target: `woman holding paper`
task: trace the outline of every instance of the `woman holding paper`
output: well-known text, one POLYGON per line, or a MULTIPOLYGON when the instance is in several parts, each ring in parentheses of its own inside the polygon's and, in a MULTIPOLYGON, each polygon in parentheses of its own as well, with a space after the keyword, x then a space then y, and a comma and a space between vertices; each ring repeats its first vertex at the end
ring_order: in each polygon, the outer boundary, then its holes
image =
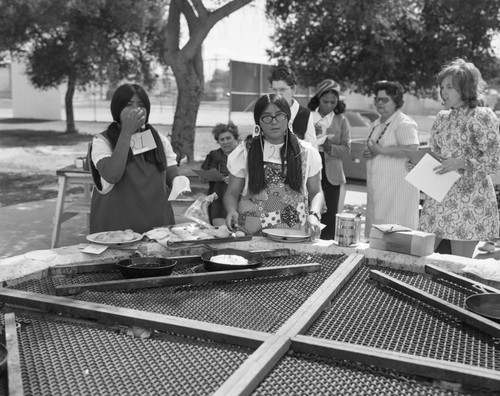
POLYGON ((157 227, 175 223, 172 207, 167 199, 167 185, 171 185, 175 188, 189 190, 189 180, 184 176, 179 176, 176 156, 167 138, 159 134, 148 122, 151 107, 148 95, 142 87, 136 84, 123 84, 115 91, 110 104, 113 121, 104 132, 94 137, 89 152, 90 164, 95 186, 92 197, 90 219, 90 233, 130 229, 138 233, 143 233, 157 227))
POLYGON ((239 140, 239 136, 238 127, 231 121, 227 124, 217 124, 212 131, 214 138, 221 146, 219 149, 210 151, 207 155, 200 169, 206 170, 215 169, 224 177, 224 181, 209 181, 208 195, 215 192, 218 198, 209 205, 209 218, 212 225, 217 226, 224 224, 227 213, 223 205, 223 197, 226 191, 229 177, 229 172, 227 168, 227 163, 228 155, 237 147, 239 140))
POLYGON ((255 128, 257 136, 250 140, 239 145, 228 157, 229 181, 228 188, 223 200, 227 211, 226 226, 233 232, 239 229, 247 234, 260 235, 264 228, 298 230, 297 234, 308 235, 314 238, 320 235, 320 213, 324 204, 324 198, 320 183, 321 159, 318 151, 309 143, 299 139, 289 128, 291 110, 285 98, 274 94, 269 94, 261 97, 255 104, 254 111, 255 128))
POLYGON ((405 167, 406 154, 405 150, 417 150, 419 145, 417 126, 416 122, 400 110, 403 105, 403 88, 399 82, 385 81, 378 81, 374 87, 374 102, 381 117, 373 123, 368 138, 366 147, 363 153, 367 167, 367 209, 365 227, 365 237, 369 238, 372 224, 398 224, 416 230, 418 225, 419 190, 404 179, 408 172, 405 167))
POLYGON ((423 207, 419 226, 420 230, 433 233, 437 236, 436 248, 443 238, 451 241, 451 253, 458 256, 472 257, 478 241, 499 237, 499 220, 496 196, 490 175, 500 169, 500 145, 499 122, 494 112, 489 108, 480 106, 480 91, 484 82, 478 69, 471 63, 457 58, 441 70, 437 77, 441 96, 445 110, 439 112, 433 124, 429 144, 432 153, 442 163, 433 170, 438 174, 444 174, 456 170, 461 176, 453 185, 440 203, 427 195, 423 207))
POLYGON ((350 125, 344 113, 346 107, 345 103, 340 101, 340 85, 333 80, 327 79, 318 84, 315 94, 308 103, 308 108, 311 110, 316 130, 316 135, 323 166, 321 183, 327 209, 321 216, 321 222, 326 225, 321 234, 321 239, 334 239, 335 231, 336 214, 340 211, 344 204, 346 180, 341 159, 349 155, 351 148, 350 125))

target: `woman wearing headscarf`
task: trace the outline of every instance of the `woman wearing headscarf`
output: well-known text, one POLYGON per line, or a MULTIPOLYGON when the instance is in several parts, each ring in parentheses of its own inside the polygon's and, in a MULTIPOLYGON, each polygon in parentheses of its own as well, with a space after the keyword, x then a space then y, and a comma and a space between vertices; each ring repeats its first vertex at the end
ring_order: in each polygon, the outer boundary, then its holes
POLYGON ((320 184, 321 159, 317 150, 310 144, 298 139, 289 127, 290 109, 286 100, 281 96, 269 94, 261 97, 256 103, 254 109, 257 136, 250 140, 239 145, 228 157, 229 181, 228 188, 224 198, 224 204, 227 211, 226 224, 231 231, 235 231, 239 228, 247 234, 260 235, 263 229, 276 228, 302 230, 314 238, 320 235, 320 212, 324 203, 324 199, 320 184))
POLYGON ((367 141, 367 145, 363 153, 367 168, 367 209, 365 227, 365 237, 369 238, 372 224, 398 224, 416 230, 418 225, 418 214, 420 191, 404 179, 408 173, 405 166, 406 158, 405 150, 418 150, 419 142, 418 138, 417 123, 401 111, 403 104, 403 88, 399 82, 387 81, 378 81, 374 87, 374 102, 381 117, 373 123, 367 141))
POLYGON ((318 146, 322 160, 323 167, 321 183, 325 198, 327 210, 321 215, 321 222, 326 225, 321 234, 321 239, 334 239, 335 233, 336 214, 343 205, 345 194, 345 186, 346 180, 343 168, 342 159, 348 156, 350 152, 350 127, 347 119, 343 114, 346 108, 345 103, 340 101, 340 85, 333 80, 327 79, 318 84, 315 94, 308 103, 308 107, 312 112, 317 138, 324 137, 324 143, 318 146))
POLYGON ((148 122, 151 107, 148 95, 139 84, 123 84, 115 91, 110 104, 113 121, 104 132, 94 137, 90 153, 91 159, 90 164, 95 186, 92 197, 90 220, 90 233, 130 229, 138 233, 143 233, 155 227, 176 224, 172 208, 167 199, 167 187, 179 182, 188 187, 190 181, 184 176, 179 176, 176 156, 167 138, 159 134, 148 122))

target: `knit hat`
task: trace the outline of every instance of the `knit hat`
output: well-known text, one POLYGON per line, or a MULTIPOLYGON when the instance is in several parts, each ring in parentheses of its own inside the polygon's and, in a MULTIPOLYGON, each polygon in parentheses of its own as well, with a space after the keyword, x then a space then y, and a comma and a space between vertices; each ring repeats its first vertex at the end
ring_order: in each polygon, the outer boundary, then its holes
POLYGON ((335 90, 339 95, 340 93, 340 86, 338 83, 331 79, 326 79, 317 85, 316 90, 315 96, 319 98, 326 92, 331 90, 335 90))

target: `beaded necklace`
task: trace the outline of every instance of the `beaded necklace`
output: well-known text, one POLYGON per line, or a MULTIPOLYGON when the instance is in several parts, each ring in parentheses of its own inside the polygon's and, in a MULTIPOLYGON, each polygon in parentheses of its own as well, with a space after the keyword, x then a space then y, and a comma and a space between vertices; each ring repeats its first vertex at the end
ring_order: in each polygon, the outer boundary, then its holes
MULTIPOLYGON (((390 122, 386 124, 382 132, 377 139, 375 143, 378 144, 381 139, 385 133, 387 129, 390 124, 390 122)), ((377 127, 381 125, 382 124, 380 124, 373 127, 372 128, 368 137, 368 140, 370 140, 370 139, 373 134, 373 133, 377 127)))

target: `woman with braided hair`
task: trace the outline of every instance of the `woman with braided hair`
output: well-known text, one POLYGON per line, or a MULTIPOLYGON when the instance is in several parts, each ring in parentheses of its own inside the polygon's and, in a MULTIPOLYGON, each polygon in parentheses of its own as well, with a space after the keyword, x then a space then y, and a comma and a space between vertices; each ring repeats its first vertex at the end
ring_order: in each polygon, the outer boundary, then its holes
POLYGON ((254 118, 256 125, 256 137, 239 145, 228 157, 229 182, 227 191, 224 197, 224 204, 227 211, 226 225, 232 232, 240 228, 247 233, 255 235, 261 234, 262 229, 275 228, 303 230, 314 238, 320 235, 320 212, 324 203, 324 199, 320 184, 321 160, 319 153, 311 144, 298 139, 288 126, 291 114, 289 105, 284 97, 273 94, 268 94, 261 97, 256 103, 254 109, 254 118))

